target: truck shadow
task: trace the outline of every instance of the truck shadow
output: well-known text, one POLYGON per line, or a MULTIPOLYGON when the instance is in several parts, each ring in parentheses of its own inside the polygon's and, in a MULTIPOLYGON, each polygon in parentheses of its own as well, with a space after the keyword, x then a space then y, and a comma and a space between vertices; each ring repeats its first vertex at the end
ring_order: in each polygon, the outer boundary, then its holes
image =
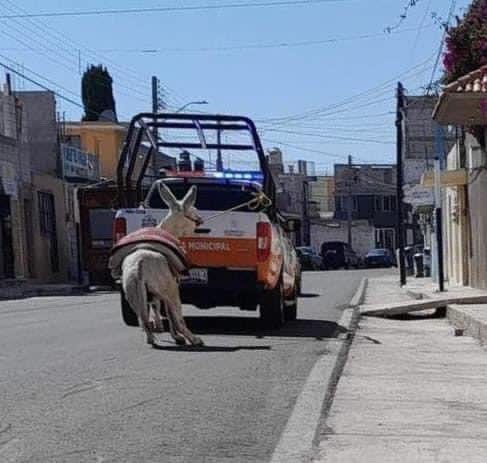
POLYGON ((258 338, 273 337, 284 337, 313 338, 317 340, 321 340, 327 338, 336 338, 340 334, 348 331, 335 322, 323 320, 300 319, 288 322, 280 329, 272 330, 266 330, 262 329, 259 318, 241 317, 232 317, 222 316, 210 317, 189 316, 184 318, 188 326, 195 334, 208 335, 237 335, 253 336, 258 338))

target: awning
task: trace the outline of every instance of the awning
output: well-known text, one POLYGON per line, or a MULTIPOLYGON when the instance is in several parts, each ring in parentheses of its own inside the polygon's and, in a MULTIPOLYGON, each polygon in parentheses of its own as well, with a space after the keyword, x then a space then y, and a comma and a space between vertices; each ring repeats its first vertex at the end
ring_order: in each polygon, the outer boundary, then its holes
POLYGON ((432 117, 439 123, 443 125, 464 126, 487 125, 487 115, 483 113, 481 107, 482 101, 487 99, 486 93, 445 93, 441 95, 432 117))
MULTIPOLYGON (((457 169, 455 170, 451 170, 441 171, 440 176, 440 183, 441 187, 452 187, 463 186, 468 184, 468 173, 466 169, 457 169)), ((421 184, 425 187, 434 188, 434 171, 428 171, 422 175, 421 184)))
POLYGON ((487 125, 487 116, 486 112, 487 96, 487 64, 460 78, 446 86, 433 112, 433 119, 443 125, 466 126, 483 125, 487 125), (481 110, 484 104, 484 111, 481 110))

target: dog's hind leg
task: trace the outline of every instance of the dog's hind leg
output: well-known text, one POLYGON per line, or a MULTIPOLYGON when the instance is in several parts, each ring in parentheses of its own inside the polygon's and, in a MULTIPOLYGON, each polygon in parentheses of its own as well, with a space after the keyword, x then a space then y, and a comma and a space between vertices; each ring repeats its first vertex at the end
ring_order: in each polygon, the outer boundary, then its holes
POLYGON ((172 317, 175 327, 179 334, 183 335, 192 345, 197 346, 203 346, 204 344, 201 338, 194 335, 188 328, 182 315, 181 302, 178 296, 175 301, 170 302, 166 301, 167 313, 172 317))
POLYGON ((159 333, 163 333, 164 331, 164 326, 163 321, 161 315, 161 301, 153 296, 151 303, 152 308, 153 324, 153 331, 159 333))
POLYGON ((177 322, 174 317, 173 311, 168 306, 167 302, 162 302, 168 321, 170 334, 175 341, 177 345, 185 345, 186 341, 185 337, 176 330, 177 322))
POLYGON ((124 289, 127 299, 132 308, 133 308, 139 319, 139 323, 146 335, 148 344, 154 344, 155 340, 150 321, 148 300, 146 286, 140 279, 131 279, 124 289))

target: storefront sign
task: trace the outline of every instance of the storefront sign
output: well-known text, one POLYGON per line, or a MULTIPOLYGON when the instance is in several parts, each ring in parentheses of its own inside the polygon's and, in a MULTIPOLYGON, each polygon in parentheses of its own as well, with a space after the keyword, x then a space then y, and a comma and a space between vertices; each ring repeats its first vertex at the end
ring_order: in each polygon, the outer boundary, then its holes
POLYGON ((415 185, 411 187, 405 186, 403 190, 404 192, 404 202, 410 204, 414 206, 426 206, 434 204, 434 199, 433 190, 430 188, 426 188, 420 185, 415 185))
POLYGON ((76 178, 92 180, 99 180, 99 161, 97 156, 79 149, 75 147, 63 144, 61 146, 61 151, 63 162, 63 175, 67 178, 76 178))

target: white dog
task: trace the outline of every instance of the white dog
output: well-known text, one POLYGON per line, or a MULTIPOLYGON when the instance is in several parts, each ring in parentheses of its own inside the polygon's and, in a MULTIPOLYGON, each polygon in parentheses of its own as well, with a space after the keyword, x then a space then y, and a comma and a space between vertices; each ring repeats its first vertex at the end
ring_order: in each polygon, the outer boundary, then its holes
MULTIPOLYGON (((148 343, 155 345, 154 328, 150 320, 150 310, 149 299, 152 304, 155 329, 159 331, 162 327, 162 321, 160 315, 161 304, 165 308, 171 335, 178 344, 185 344, 186 339, 191 344, 197 346, 203 345, 203 341, 189 330, 182 315, 182 308, 179 290, 179 276, 172 270, 166 257, 158 252, 144 249, 139 249, 125 257, 122 263, 122 286, 128 302, 138 317, 140 325, 146 334, 148 343)), ((204 222, 194 206, 197 193, 196 185, 192 187, 181 201, 177 200, 169 188, 159 181, 159 194, 169 209, 169 213, 161 222, 158 227, 170 233, 176 238, 193 235, 195 228, 204 222)))

